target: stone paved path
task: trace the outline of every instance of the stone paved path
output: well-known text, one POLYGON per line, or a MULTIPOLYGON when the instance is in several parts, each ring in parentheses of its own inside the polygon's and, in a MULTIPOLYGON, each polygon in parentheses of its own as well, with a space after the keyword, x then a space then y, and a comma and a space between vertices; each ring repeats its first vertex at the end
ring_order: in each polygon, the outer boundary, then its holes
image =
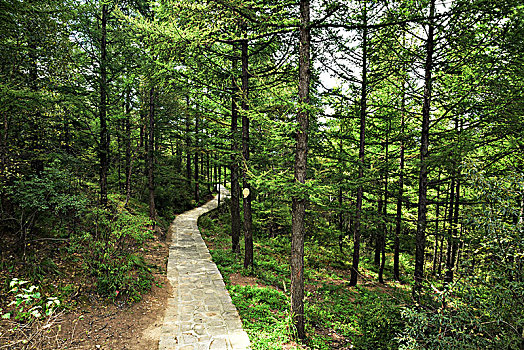
MULTIPOLYGON (((159 350, 191 350, 210 349, 239 350, 250 349, 249 338, 243 329, 238 313, 225 287, 221 274, 214 263, 197 227, 197 220, 199 216, 217 207, 218 198, 216 197, 203 206, 179 215, 171 225, 172 238, 167 269, 167 276, 173 288, 173 295, 169 298, 159 342, 159 350)), ((221 186, 221 199, 229 193, 221 186)))

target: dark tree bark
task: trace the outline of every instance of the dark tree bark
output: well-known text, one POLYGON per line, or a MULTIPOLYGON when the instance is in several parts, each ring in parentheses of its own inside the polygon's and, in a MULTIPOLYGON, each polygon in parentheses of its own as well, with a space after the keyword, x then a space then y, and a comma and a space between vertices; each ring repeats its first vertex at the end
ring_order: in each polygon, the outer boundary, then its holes
MULTIPOLYGON (((439 249, 439 253, 437 265, 437 273, 436 271, 437 276, 441 277, 442 273, 443 254, 444 246, 445 234, 441 234, 440 236, 439 249)), ((445 191, 446 193, 446 197, 444 201, 445 204, 443 210, 444 214, 443 215, 444 217, 442 221, 442 232, 446 232, 447 217, 450 195, 451 187, 449 183, 445 191)))
POLYGON ((214 190, 218 190, 217 183, 219 181, 217 176, 218 174, 217 165, 217 161, 218 155, 215 151, 214 155, 214 159, 215 158, 212 163, 214 164, 212 165, 213 171, 213 186, 214 190))
MULTIPOLYGON (((418 195, 418 210, 416 240, 415 265, 414 275, 415 281, 414 291, 419 293, 424 276, 425 246, 426 240, 427 212, 427 199, 428 167, 427 160, 428 156, 429 140, 430 111, 432 87, 432 75, 434 42, 434 24, 430 22, 428 30, 425 69, 425 82, 423 100, 421 135, 420 156, 419 186, 418 195)), ((431 0, 430 5, 430 18, 434 18, 435 8, 435 0, 431 0)))
MULTIPOLYGON (((449 222, 447 247, 446 266, 446 272, 444 278, 444 283, 449 283, 453 281, 455 259, 456 259, 457 242, 456 241, 458 220, 459 208, 459 194, 460 186, 459 173, 457 170, 457 164, 456 155, 453 153, 452 166, 453 166, 452 171, 451 192, 450 199, 449 222)), ((458 136, 459 130, 458 118, 455 121, 455 131, 458 136)))
MULTIPOLYGON (((444 280, 445 283, 452 283, 454 276, 454 271, 456 267, 456 263, 458 247, 459 244, 457 236, 458 232, 459 207, 460 191, 460 184, 459 173, 457 173, 456 185, 455 194, 455 202, 453 206, 452 220, 450 220, 449 236, 448 243, 448 252, 447 257, 446 272, 444 280)), ((451 209, 450 212, 451 215, 451 209)))
POLYGON ((404 133, 405 123, 404 115, 405 103, 405 94, 403 90, 402 103, 401 127, 400 150, 400 159, 398 187, 399 187, 396 208, 395 232, 394 247, 394 253, 393 274, 395 282, 400 280, 399 262, 400 246, 401 223, 402 217, 402 203, 404 180, 404 169, 405 163, 404 158, 405 144, 404 139, 405 137, 404 133))
POLYGON ((109 134, 107 124, 107 19, 109 12, 107 3, 102 5, 101 30, 101 47, 100 68, 100 104, 99 108, 100 130, 99 160, 100 166, 99 170, 100 192, 100 202, 101 206, 107 206, 107 177, 109 165, 109 134))
POLYGON ((446 266, 446 270, 444 278, 444 282, 447 283, 452 280, 452 275, 451 271, 452 267, 452 261, 453 231, 453 217, 455 201, 455 182, 456 180, 455 165, 453 165, 453 170, 450 187, 449 206, 448 224, 447 243, 446 266))
POLYGON ((386 164, 384 179, 384 195, 383 214, 382 212, 383 219, 383 223, 381 239, 381 259, 378 278, 380 283, 384 283, 383 274, 385 266, 385 252, 386 240, 388 228, 388 217, 387 213, 388 197, 388 175, 389 169, 388 165, 389 159, 389 140, 390 126, 390 122, 388 119, 388 125, 386 134, 385 145, 385 166, 386 164))
MULTIPOLYGON (((231 80, 232 86, 232 90, 231 97, 232 101, 231 112, 231 163, 230 167, 231 177, 231 204, 230 208, 231 214, 231 227, 232 247, 232 251, 237 254, 240 254, 240 245, 241 223, 239 202, 240 198, 238 154, 239 156, 238 133, 238 108, 236 95, 237 87, 235 82, 236 64, 236 59, 233 59, 232 64, 233 75, 231 80)), ((221 166, 219 166, 219 185, 220 183, 220 172, 221 166)), ((233 47, 233 56, 235 56, 235 47, 233 47)))
MULTIPOLYGON (((310 101, 309 94, 311 72, 310 69, 310 46, 311 42, 310 27, 310 4, 309 0, 300 0, 300 35, 299 58, 299 96, 300 108, 297 115, 297 119, 299 126, 296 136, 296 146, 294 172, 295 185, 300 187, 305 183, 307 167, 308 137, 309 115, 307 107, 310 101)), ((305 217, 306 195, 303 194, 299 196, 295 195, 292 200, 292 240, 291 263, 291 309, 293 316, 298 338, 305 339, 304 316, 304 306, 303 302, 304 294, 304 257, 305 217)))
POLYGON ((248 112, 249 108, 248 104, 249 90, 248 54, 248 42, 246 38, 241 44, 242 79, 242 100, 241 107, 243 112, 242 115, 242 143, 243 165, 242 169, 243 181, 243 204, 245 251, 244 264, 244 268, 253 268, 253 240, 252 217, 251 206, 252 196, 247 174, 247 169, 250 156, 249 141, 250 143, 249 128, 249 122, 248 112))
POLYGON ((360 134, 359 138, 358 181, 356 208, 356 215, 354 223, 354 244, 352 261, 351 276, 349 286, 356 286, 358 279, 358 271, 360 247, 360 231, 362 211, 363 191, 362 179, 364 175, 365 140, 366 120, 367 98, 367 44, 368 36, 366 7, 364 10, 364 24, 362 38, 362 73, 361 90, 360 113, 360 134))
POLYGON ((131 119, 131 90, 129 87, 126 92, 125 115, 125 172, 126 180, 125 184, 126 204, 129 202, 131 191, 131 119))
POLYGON ((206 152, 206 174, 207 179, 206 184, 208 194, 209 193, 211 193, 211 187, 212 177, 210 165, 210 153, 208 152, 206 152))
MULTIPOLYGON (((339 250, 342 255, 343 249, 344 227, 344 221, 343 198, 343 180, 341 179, 338 190, 338 199, 339 209, 338 218, 339 240, 339 250)), ((342 158, 343 152, 343 148, 342 137, 339 141, 339 162, 342 163, 342 158)), ((341 164, 339 169, 343 169, 342 164, 341 164)))
MULTIPOLYGON (((375 234, 375 259, 374 264, 378 267, 380 266, 381 258, 382 246, 384 227, 384 219, 383 215, 384 209, 384 204, 381 192, 379 188, 377 195, 378 199, 377 200, 377 217, 379 218, 380 222, 378 226, 378 229, 375 234)), ((379 183, 382 184, 383 180, 382 175, 380 177, 379 183)), ((379 278, 380 280, 380 275, 379 278)))
POLYGON ((437 187, 437 200, 436 209, 435 216, 436 214, 435 227, 435 236, 434 234, 435 240, 433 258, 433 262, 432 273, 433 277, 436 273, 436 267, 438 259, 439 239, 440 234, 439 231, 440 208, 440 185, 441 173, 439 170, 438 180, 439 184, 437 187))
POLYGON ((190 192, 191 190, 191 182, 192 177, 191 166, 191 147, 192 147, 190 131, 191 124, 189 106, 190 108, 189 101, 189 96, 186 96, 186 121, 185 119, 186 127, 186 171, 187 187, 190 192))
POLYGON ((198 110, 195 116, 195 131, 194 133, 195 137, 194 144, 195 148, 194 157, 194 180, 195 184, 194 191, 194 196, 196 203, 198 203, 200 199, 199 176, 199 117, 198 110))
POLYGON ((218 180, 217 184, 218 198, 218 205, 220 208, 221 197, 221 193, 220 189, 221 183, 221 166, 219 163, 218 168, 218 180))
POLYGON ((149 121, 148 136, 147 159, 147 170, 149 197, 149 216, 152 220, 156 220, 156 216, 155 197, 154 193, 155 189, 154 178, 154 148, 155 140, 154 142, 155 120, 155 90, 152 86, 149 91, 149 121))
MULTIPOLYGON (((8 115, 5 111, 2 115, 3 119, 2 124, 2 133, 0 139, 0 154, 1 158, 0 169, 0 173, 6 181, 6 170, 8 166, 7 164, 8 154, 8 146, 7 148, 8 140, 8 134, 9 130, 8 115)), ((1 199, 3 200, 4 195, 1 199)), ((2 190, 3 193, 3 187, 2 190)))
POLYGON ((182 149, 180 140, 177 140, 176 143, 175 157, 175 161, 177 172, 181 173, 182 171, 182 149))

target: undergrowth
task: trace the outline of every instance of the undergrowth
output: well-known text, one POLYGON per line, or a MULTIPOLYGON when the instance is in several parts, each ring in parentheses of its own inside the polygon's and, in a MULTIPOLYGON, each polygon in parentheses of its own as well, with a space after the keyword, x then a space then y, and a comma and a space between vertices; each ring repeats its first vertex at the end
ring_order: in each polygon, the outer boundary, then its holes
POLYGON ((144 293, 150 290, 155 279, 153 272, 163 267, 154 266, 145 261, 146 242, 151 241, 155 238, 152 221, 148 218, 146 206, 132 200, 126 208, 122 197, 113 195, 108 198, 110 204, 106 209, 94 206, 82 208, 69 230, 53 230, 50 219, 46 220, 50 227, 40 226, 35 228, 30 240, 28 239, 22 255, 17 255, 17 251, 13 251, 10 256, 1 258, 0 285, 0 344, 9 344, 15 348, 38 349, 40 344, 49 342, 48 336, 55 323, 57 315, 78 305, 95 300, 123 305, 127 303, 139 301, 144 293))
POLYGON ((371 259, 363 259, 362 265, 363 282, 356 287, 349 287, 349 264, 346 255, 339 251, 338 246, 329 246, 310 239, 305 243, 305 305, 307 338, 303 344, 297 344, 290 310, 290 269, 289 265, 290 237, 282 235, 272 238, 257 234, 255 242, 255 262, 253 271, 243 269, 242 256, 235 256, 230 249, 230 226, 228 208, 222 208, 200 218, 199 226, 213 258, 223 276, 232 299, 239 312, 244 328, 250 337, 253 349, 309 348, 314 349, 398 349, 396 335, 402 328, 401 308, 407 302, 409 293, 407 285, 393 284, 384 286, 374 282, 376 275, 371 259), (252 277, 239 285, 233 285, 230 277, 234 274, 252 277))

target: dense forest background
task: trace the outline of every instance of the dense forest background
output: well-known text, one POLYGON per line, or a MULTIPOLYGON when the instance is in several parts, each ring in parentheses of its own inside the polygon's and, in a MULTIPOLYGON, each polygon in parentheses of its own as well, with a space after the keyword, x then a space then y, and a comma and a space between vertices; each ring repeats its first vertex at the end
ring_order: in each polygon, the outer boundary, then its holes
POLYGON ((83 273, 91 291, 112 300, 138 301, 154 282, 147 263, 133 250, 155 235, 165 239, 167 223, 177 214, 204 202, 221 182, 232 190, 226 219, 231 252, 246 275, 265 269, 255 249, 268 239, 287 241, 280 254, 289 264, 288 280, 277 282, 289 299, 291 334, 306 345, 315 325, 304 302, 312 259, 307 254, 321 255, 349 273, 344 289, 357 288, 368 268, 379 283, 407 287, 395 322, 382 325, 390 334, 359 348, 449 349, 472 348, 524 349, 524 69, 524 7, 518 0, 316 1, 64 0, 0 1, 0 258, 3 319, 31 320, 35 313, 49 314, 71 297, 85 292, 71 284, 59 285, 61 298, 47 299, 24 286, 35 285, 50 294, 54 276, 66 265, 66 274, 83 273), (22 289, 28 297, 15 296, 22 289))

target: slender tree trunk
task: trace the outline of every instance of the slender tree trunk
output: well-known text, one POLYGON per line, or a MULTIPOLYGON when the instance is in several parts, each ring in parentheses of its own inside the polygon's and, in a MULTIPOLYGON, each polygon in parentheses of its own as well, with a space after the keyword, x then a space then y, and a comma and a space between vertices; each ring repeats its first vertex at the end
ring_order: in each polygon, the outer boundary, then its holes
POLYGON ((100 202, 101 206, 107 206, 107 179, 109 164, 109 136, 107 124, 107 61, 106 57, 107 53, 107 19, 109 11, 107 4, 103 4, 102 7, 101 30, 101 47, 100 70, 100 104, 99 108, 100 130, 99 163, 100 162, 99 174, 100 180, 100 202))
POLYGON ((131 90, 129 87, 126 92, 125 113, 125 167, 125 178, 126 176, 125 184, 126 204, 129 200, 131 189, 131 170, 130 172, 131 164, 131 90))
POLYGON ((212 178, 213 176, 213 187, 215 191, 218 190, 217 183, 218 179, 217 174, 217 160, 218 156, 216 152, 214 154, 214 158, 215 158, 212 163, 213 173, 212 178))
MULTIPOLYGON (((428 32, 425 71, 425 85, 424 89, 421 134, 420 157, 419 185, 418 196, 418 210, 416 240, 415 265, 414 275, 415 281, 414 291, 416 295, 421 290, 421 286, 424 276, 425 247, 426 239, 427 213, 427 205, 428 159, 430 114, 432 86, 432 75, 434 42, 434 25, 430 21, 428 32)), ((431 0, 430 5, 430 18, 433 18, 435 11, 435 0, 431 0)))
POLYGON ((398 186, 398 193, 396 209, 395 231, 394 250, 394 260, 393 273, 395 282, 400 280, 399 262, 400 246, 401 221, 402 217, 402 199, 403 195, 404 175, 404 151, 405 147, 404 142, 404 130, 405 124, 404 117, 405 99, 405 95, 403 91, 402 102, 401 131, 400 148, 400 164, 398 186))
POLYGON ((189 96, 186 96, 186 121, 185 119, 186 125, 186 172, 187 186, 189 191, 191 191, 192 176, 191 167, 191 149, 192 145, 190 131, 191 121, 189 107, 190 109, 189 96))
MULTIPOLYGON (((218 168, 218 180, 217 184, 218 196, 218 206, 220 206, 221 194, 220 188, 221 184, 221 166, 219 163, 218 168)), ((238 201, 237 202, 238 204, 238 201)))
POLYGON ((389 140, 390 126, 390 122, 388 119, 388 126, 386 134, 385 145, 385 166, 386 166, 384 178, 384 203, 382 216, 384 221, 383 224, 383 230, 381 244, 381 261, 379 269, 379 282, 384 284, 383 274, 385 266, 385 256, 386 240, 388 229, 388 215, 387 211, 388 199, 388 175, 389 169, 388 165, 389 159, 389 140))
MULTIPOLYGON (((338 218, 339 240, 339 250, 341 254, 343 253, 343 249, 344 229, 344 219, 343 198, 343 192, 342 185, 343 181, 339 184, 338 193, 338 199, 339 209, 338 218)), ((340 144, 342 150, 342 140, 340 144)))
POLYGON ((362 55, 362 75, 361 90, 360 113, 360 135, 359 139, 358 180, 356 207, 356 215, 354 225, 354 246, 352 263, 351 276, 349 286, 356 286, 358 279, 358 271, 360 247, 360 231, 362 211, 363 191, 362 179, 364 175, 365 140, 366 117, 367 101, 367 42, 368 38, 367 19, 367 11, 364 7, 364 23, 362 45, 363 52, 362 55))
POLYGON ((178 173, 182 172, 182 149, 180 140, 177 139, 176 142, 175 156, 176 162, 176 168, 178 173))
POLYGON ((436 214, 435 229, 435 236, 434 234, 435 240, 433 258, 433 262, 432 275, 435 276, 436 272, 437 259, 439 246, 439 227, 440 205, 440 185, 441 173, 439 170, 438 181, 439 185, 437 187, 437 198, 436 211, 435 216, 436 214))
MULTIPOLYGON (((441 233, 440 237, 439 250, 439 254, 437 266, 437 275, 439 278, 443 275, 442 274, 443 252, 445 236, 447 235, 441 233)), ((442 221, 442 232, 446 232, 446 228, 449 199, 450 195, 450 186, 449 184, 445 191, 446 192, 445 205, 443 210, 444 214, 443 213, 444 217, 442 221)))
POLYGON ((455 200, 453 218, 453 224, 451 228, 450 226, 451 233, 449 249, 449 263, 447 267, 445 282, 450 283, 453 281, 454 275, 454 271, 456 268, 455 262, 456 263, 458 247, 459 244, 457 235, 458 235, 459 204, 460 196, 460 183, 459 174, 457 174, 455 200))
MULTIPOLYGON (((378 226, 378 229, 376 233, 375 260, 375 264, 380 270, 381 260, 381 256, 383 239, 384 229, 385 231, 384 225, 385 226, 383 214, 384 210, 384 204, 382 194, 380 190, 380 185, 378 192, 377 209, 377 217, 379 218, 380 222, 378 226)), ((382 276, 379 269, 379 274, 378 278, 380 283, 383 283, 382 276)), ((382 184, 383 180, 382 175, 380 177, 379 183, 382 184)))
POLYGON ((194 197, 197 205, 200 199, 199 178, 199 117, 198 110, 195 116, 195 133, 194 131, 195 138, 194 143, 195 147, 194 158, 194 180, 195 184, 194 191, 194 197))
MULTIPOLYGON (((311 41, 310 28, 310 4, 309 0, 300 0, 300 35, 299 58, 299 99, 300 107, 297 115, 297 119, 299 126, 296 137, 296 146, 294 172, 295 185, 300 187, 305 183, 307 166, 308 138, 309 113, 307 107, 310 101, 309 96, 310 78, 311 74, 310 67, 310 45, 311 41)), ((304 263, 305 209, 307 197, 304 194, 299 197, 294 195, 292 201, 292 240, 291 263, 291 311, 293 316, 298 338, 305 339, 304 316, 304 306, 303 302, 304 294, 304 263)))
POLYGON ((155 197, 154 193, 155 189, 154 178, 154 148, 155 140, 154 142, 155 122, 155 91, 154 87, 151 87, 149 93, 149 125, 148 136, 147 159, 149 199, 149 216, 152 220, 156 220, 156 216, 155 197))
MULTIPOLYGON (((116 137, 117 140, 116 159, 115 161, 117 166, 117 187, 118 191, 122 191, 122 155, 121 157, 122 151, 122 138, 125 132, 125 126, 123 120, 117 120, 116 126, 117 124, 116 137)), ((125 100, 122 106, 124 110, 125 115, 125 100)))
POLYGON ((241 44, 242 78, 242 133, 242 137, 243 171, 243 203, 244 225, 245 251, 244 268, 253 268, 253 240, 252 217, 251 207, 252 195, 247 173, 250 155, 249 142, 250 142, 248 109, 249 85, 248 58, 248 42, 246 38, 241 44))
MULTIPOLYGON (((3 118, 2 127, 2 132, 0 140, 0 154, 1 158, 0 169, 0 173, 3 178, 2 185, 7 179, 6 172, 7 168, 8 150, 7 143, 8 145, 8 135, 9 129, 8 116, 7 112, 2 113, 3 118)), ((2 195, 3 193, 3 185, 2 187, 2 195)), ((4 197, 2 196, 2 202, 4 197)))
POLYGON ((453 165, 453 171, 451 180, 449 202, 449 212, 448 221, 449 225, 448 230, 447 244, 446 265, 446 270, 444 278, 444 282, 447 283, 451 282, 452 278, 452 257, 453 235, 453 217, 455 201, 455 179, 456 181, 455 165, 453 165))
MULTIPOLYGON (((452 161, 453 167, 453 171, 451 185, 450 207, 449 216, 448 243, 446 261, 446 272, 444 278, 444 283, 449 283, 453 281, 453 276, 454 272, 457 246, 457 242, 456 240, 459 210, 460 188, 460 173, 457 169, 457 157, 454 152, 452 161)), ((459 135, 460 133, 458 119, 455 119, 455 132, 459 135)), ((460 142, 459 138, 457 141, 460 142)))
POLYGON ((211 172, 210 163, 210 153, 208 152, 206 152, 206 167, 207 167, 206 171, 207 183, 206 181, 207 192, 210 193, 212 192, 211 189, 212 176, 211 172))
MULTIPOLYGON (((375 246, 374 259, 374 265, 378 267, 380 264, 381 246, 381 242, 382 238, 381 229, 379 230, 374 233, 375 246)), ((377 213, 379 218, 381 218, 382 214, 382 196, 380 193, 380 189, 379 191, 378 198, 377 203, 378 201, 378 206, 377 213)), ((379 227, 382 227, 382 224, 380 224, 379 227)))
MULTIPOLYGON (((232 251, 237 254, 240 254, 240 244, 241 222, 239 200, 240 200, 239 173, 239 167, 238 163, 239 149, 238 141, 239 137, 237 123, 238 125, 238 108, 236 96, 237 86, 235 82, 236 64, 236 59, 233 57, 232 65, 233 75, 231 79, 232 86, 231 101, 232 99, 231 116, 231 164, 230 168, 231 176, 231 204, 230 208, 231 214, 231 227, 232 247, 232 251)), ((220 183, 220 171, 221 167, 219 164, 219 185, 220 183)), ((232 55, 235 56, 235 46, 233 46, 233 51, 232 55)))

